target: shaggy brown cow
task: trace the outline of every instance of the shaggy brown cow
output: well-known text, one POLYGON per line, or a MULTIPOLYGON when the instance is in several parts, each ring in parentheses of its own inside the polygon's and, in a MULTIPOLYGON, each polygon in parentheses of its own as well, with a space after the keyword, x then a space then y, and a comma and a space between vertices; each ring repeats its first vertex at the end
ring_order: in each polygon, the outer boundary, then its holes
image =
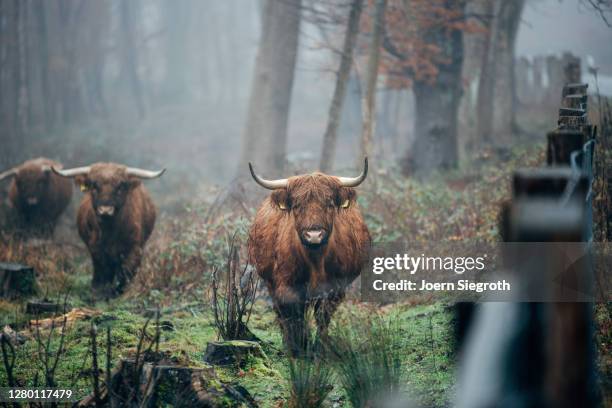
POLYGON ((153 171, 132 168, 112 163, 97 163, 89 166, 65 170, 53 169, 53 171, 64 177, 75 178, 75 182, 86 192, 81 202, 77 217, 79 235, 86 244, 91 255, 94 270, 92 283, 93 289, 104 295, 122 293, 127 283, 131 280, 140 264, 144 246, 154 228, 156 212, 153 202, 140 179, 153 179, 161 176, 165 170, 153 171))
POLYGON ((368 256, 370 245, 370 235, 357 205, 355 188, 366 179, 368 166, 366 157, 364 171, 360 176, 353 178, 338 177, 317 173, 278 180, 265 180, 255 174, 250 163, 251 174, 258 184, 273 191, 260 207, 250 231, 249 242, 249 255, 259 274, 266 283, 282 328, 286 344, 293 355, 304 352, 309 337, 305 317, 306 308, 313 305, 319 338, 324 338, 332 315, 344 296, 346 287, 358 276, 368 256))
POLYGON ((51 235, 60 216, 69 204, 72 193, 72 186, 70 182, 52 173, 51 166, 62 168, 61 163, 45 158, 38 158, 29 160, 18 166, 8 170, 0 174, 0 180, 12 177, 12 182, 9 189, 9 201, 18 214, 22 229, 31 232, 38 232, 44 235, 51 235))

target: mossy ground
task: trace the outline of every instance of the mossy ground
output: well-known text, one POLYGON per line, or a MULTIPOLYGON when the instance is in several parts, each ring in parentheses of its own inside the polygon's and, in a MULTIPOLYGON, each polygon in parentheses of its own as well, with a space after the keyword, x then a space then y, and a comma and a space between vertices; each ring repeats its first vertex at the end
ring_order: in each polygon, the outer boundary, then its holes
MULTIPOLYGON (((61 302, 65 295, 72 307, 85 307, 101 313, 89 318, 69 323, 65 336, 65 351, 59 358, 55 378, 59 386, 73 388, 81 397, 91 392, 91 356, 90 331, 92 322, 98 327, 97 345, 100 369, 106 368, 106 326, 111 328, 112 367, 120 358, 134 355, 144 325, 153 310, 159 307, 162 322, 170 322, 169 329, 161 330, 160 349, 166 358, 183 365, 205 367, 203 357, 208 342, 217 340, 210 297, 210 278, 213 268, 222 267, 227 255, 227 237, 234 235, 243 246, 254 207, 243 211, 213 211, 214 203, 193 199, 182 209, 161 213, 154 235, 147 246, 146 256, 130 290, 123 297, 107 302, 94 302, 90 292, 91 265, 87 253, 74 232, 72 213, 67 216, 67 233, 59 240, 32 243, 13 239, 9 234, 3 234, 0 243, 0 261, 20 262, 33 266, 38 273, 39 296, 61 302)), ((372 176, 374 181, 360 191, 360 203, 375 241, 418 240, 434 242, 467 239, 494 241, 499 239, 497 231, 499 204, 508 197, 511 171, 518 167, 540 165, 543 161, 543 144, 529 144, 515 148, 502 164, 489 152, 479 153, 460 170, 435 177, 427 184, 382 174, 372 176)), ((335 319, 357 314, 365 318, 374 311, 397 320, 402 329, 400 342, 404 355, 406 389, 426 406, 437 407, 448 406, 453 397, 455 361, 452 331, 452 314, 447 304, 427 300, 384 306, 361 303, 354 292, 352 299, 343 303, 335 319)), ((265 290, 261 290, 248 325, 262 341, 267 360, 251 359, 242 367, 215 367, 220 381, 243 385, 262 407, 278 408, 284 406, 288 396, 288 361, 283 351, 281 335, 265 290)), ((16 349, 15 377, 21 385, 45 384, 41 350, 36 338, 36 332, 27 322, 35 317, 25 314, 25 300, 14 302, 0 300, 0 326, 8 325, 25 334, 28 340, 16 349)), ((604 307, 598 310, 599 344, 604 353, 609 349, 610 318, 604 307)), ((337 407, 348 406, 345 395, 335 380, 326 405, 337 407)), ((49 346, 53 358, 59 344, 59 328, 55 328, 49 346)), ((601 369, 606 377, 610 377, 610 357, 604 357, 601 369)), ((7 384, 6 369, 0 365, 0 384, 7 384)), ((43 329, 41 335, 44 345, 50 330, 43 329)), ((153 319, 147 328, 150 336, 154 334, 153 319)))
MULTIPOLYGON (((102 312, 91 318, 68 323, 64 341, 65 350, 58 363, 55 379, 58 385, 72 388, 82 397, 92 392, 91 371, 92 364, 90 332, 92 323, 96 323, 97 331, 98 366, 103 370, 106 365, 106 326, 111 328, 112 366, 120 359, 134 355, 141 335, 141 330, 151 313, 126 299, 88 304, 87 308, 102 312)), ((443 304, 432 304, 416 306, 398 305, 385 308, 385 314, 394 314, 405 328, 403 344, 406 350, 407 388, 419 395, 431 406, 443 406, 448 403, 453 382, 452 373, 454 365, 451 336, 451 314, 443 304)), ((246 388, 262 407, 282 407, 288 396, 288 361, 283 351, 282 339, 272 309, 266 300, 260 298, 255 305, 249 326, 255 335, 261 339, 267 359, 250 358, 243 366, 214 367, 219 379, 227 383, 237 383, 246 388)), ((161 310, 160 322, 171 322, 172 330, 161 330, 160 350, 164 352, 165 358, 182 365, 197 367, 209 366, 203 360, 207 342, 218 340, 211 307, 208 302, 181 304, 177 302, 170 308, 161 310)), ((1 302, 0 325, 8 324, 26 334, 27 341, 16 349, 15 378, 24 386, 44 385, 44 373, 42 359, 45 353, 40 349, 35 327, 28 328, 27 320, 35 318, 24 313, 24 303, 1 302)), ((330 405, 347 407, 342 389, 336 384, 329 397, 330 405)), ((342 306, 339 315, 358 312, 364 317, 363 305, 356 302, 348 302, 342 306)), ((51 357, 55 354, 60 342, 60 326, 53 330, 50 343, 51 357)), ((45 345, 51 330, 42 328, 39 332, 41 340, 45 345)), ((6 384, 6 373, 3 366, 0 370, 0 383, 6 384)), ((148 332, 151 337, 154 332, 154 319, 150 319, 148 332)), ((86 306, 76 298, 70 300, 74 307, 86 306)), ((41 320, 48 316, 39 316, 41 320)))

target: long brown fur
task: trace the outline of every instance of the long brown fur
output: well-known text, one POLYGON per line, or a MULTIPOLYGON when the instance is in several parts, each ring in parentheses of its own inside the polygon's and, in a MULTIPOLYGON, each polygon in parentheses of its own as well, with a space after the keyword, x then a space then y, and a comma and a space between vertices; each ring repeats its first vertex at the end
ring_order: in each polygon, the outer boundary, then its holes
POLYGON ((154 204, 147 191, 138 178, 127 176, 125 166, 112 163, 98 163, 91 166, 88 176, 77 176, 76 183, 85 186, 87 191, 82 200, 78 211, 77 220, 79 235, 85 243, 91 255, 94 270, 92 284, 93 288, 103 291, 113 290, 121 294, 140 266, 144 246, 154 228, 156 217, 156 210, 154 204), (96 202, 102 203, 110 200, 117 208, 115 215, 107 221, 101 220, 96 213, 96 202), (118 282, 115 288, 115 278, 118 282))
POLYGON ((370 236, 355 199, 356 195, 354 188, 342 187, 336 177, 317 173, 289 178, 287 189, 274 190, 260 207, 250 231, 249 242, 249 255, 259 274, 266 283, 274 304, 288 347, 292 353, 300 353, 304 349, 308 336, 307 327, 304 323, 305 311, 309 305, 314 306, 319 335, 324 337, 333 312, 344 297, 345 289, 359 274, 367 258, 370 245, 370 236), (314 250, 303 245, 298 232, 314 225, 330 228, 327 244, 314 250), (340 208, 346 200, 350 200, 348 208, 340 208), (287 210, 280 209, 279 202, 287 204, 287 210))
POLYGON ((61 163, 45 158, 37 158, 25 162, 18 167, 17 172, 13 178, 9 188, 9 199, 12 206, 17 212, 24 230, 35 232, 40 232, 46 235, 52 234, 58 219, 69 204, 72 194, 72 185, 70 181, 54 174, 50 170, 51 165, 61 169, 61 163), (31 198, 37 199, 37 204, 29 205, 27 200, 31 198))

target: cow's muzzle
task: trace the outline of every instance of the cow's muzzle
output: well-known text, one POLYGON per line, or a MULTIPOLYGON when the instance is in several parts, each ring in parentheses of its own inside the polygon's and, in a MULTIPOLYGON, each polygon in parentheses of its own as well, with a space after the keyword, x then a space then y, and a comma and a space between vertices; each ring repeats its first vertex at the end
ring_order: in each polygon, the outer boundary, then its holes
POLYGON ((115 212, 115 207, 113 206, 109 206, 105 205, 103 206, 98 206, 97 210, 97 214, 102 217, 111 217, 113 216, 115 212))
POLYGON ((308 247, 312 248, 316 248, 321 246, 327 243, 328 235, 327 230, 320 228, 311 229, 305 230, 301 233, 301 239, 303 244, 308 247))

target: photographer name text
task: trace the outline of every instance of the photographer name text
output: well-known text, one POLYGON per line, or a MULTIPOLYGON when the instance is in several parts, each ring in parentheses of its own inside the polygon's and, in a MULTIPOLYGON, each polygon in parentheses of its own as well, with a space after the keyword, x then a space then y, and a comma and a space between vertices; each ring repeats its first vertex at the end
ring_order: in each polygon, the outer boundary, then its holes
POLYGON ((505 280, 500 280, 496 282, 476 282, 465 279, 460 280, 456 282, 432 282, 422 279, 420 281, 406 280, 402 280, 394 282, 387 282, 379 279, 373 281, 372 286, 375 291, 432 291, 441 292, 464 291, 470 291, 480 293, 487 291, 511 291, 511 284, 505 280))

